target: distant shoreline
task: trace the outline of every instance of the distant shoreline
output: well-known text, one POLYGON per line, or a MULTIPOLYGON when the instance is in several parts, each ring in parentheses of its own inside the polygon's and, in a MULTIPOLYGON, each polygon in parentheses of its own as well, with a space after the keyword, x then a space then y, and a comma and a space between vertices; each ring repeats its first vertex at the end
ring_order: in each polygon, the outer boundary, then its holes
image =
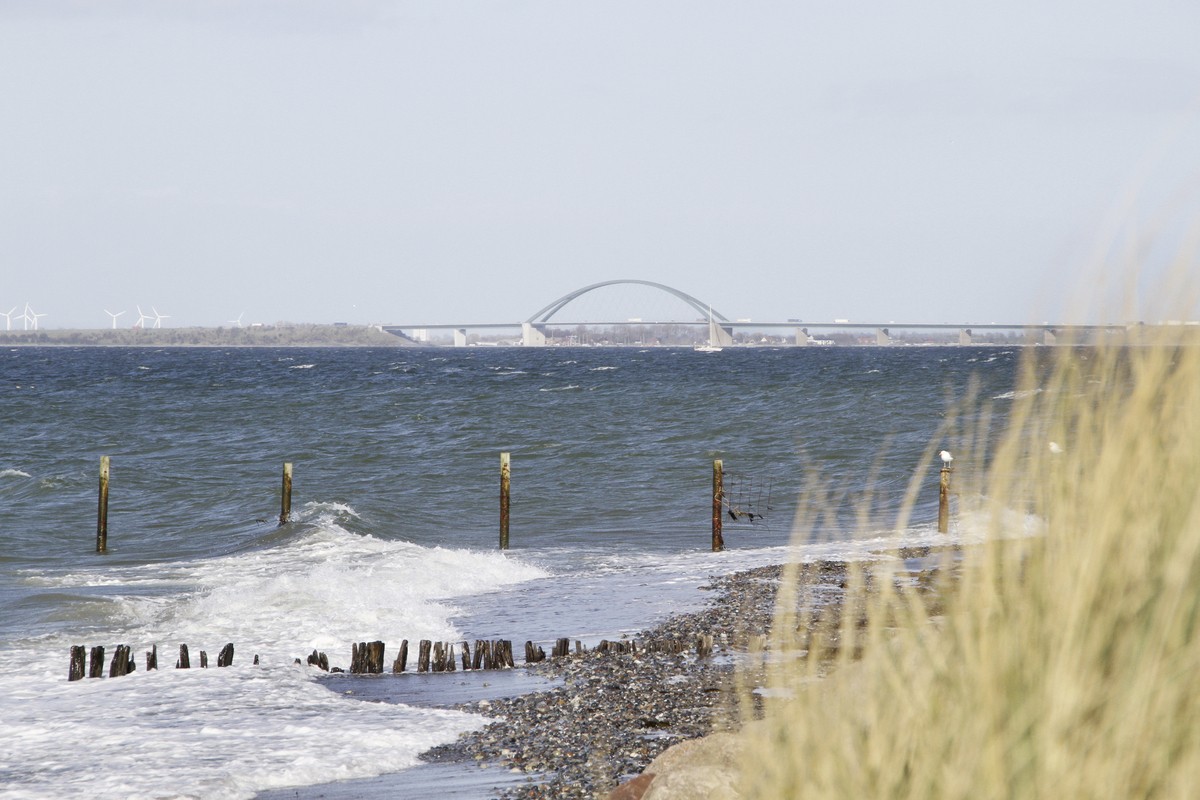
POLYGON ((375 325, 279 324, 271 325, 223 328, 192 327, 132 329, 57 329, 0 331, 0 346, 131 347, 417 347, 421 345, 390 333, 375 325))

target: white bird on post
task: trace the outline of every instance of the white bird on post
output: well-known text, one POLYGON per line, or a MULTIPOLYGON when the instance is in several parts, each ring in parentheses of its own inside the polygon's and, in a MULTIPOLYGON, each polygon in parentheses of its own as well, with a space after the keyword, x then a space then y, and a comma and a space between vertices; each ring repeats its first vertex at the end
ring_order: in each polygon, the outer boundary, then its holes
POLYGON ((949 469, 953 458, 952 454, 946 450, 941 450, 939 454, 944 466, 944 468, 949 469))

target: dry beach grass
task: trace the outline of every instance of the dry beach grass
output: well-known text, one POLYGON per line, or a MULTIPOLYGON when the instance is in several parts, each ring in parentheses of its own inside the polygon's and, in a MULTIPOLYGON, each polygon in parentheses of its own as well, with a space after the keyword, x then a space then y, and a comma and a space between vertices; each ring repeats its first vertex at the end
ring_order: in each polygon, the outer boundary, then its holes
POLYGON ((813 637, 790 610, 775 625, 774 649, 807 655, 806 659, 773 661, 774 699, 768 704, 765 724, 754 728, 739 782, 741 797, 868 798, 1179 798, 1195 796, 1200 768, 1200 380, 1200 342, 1181 346, 1176 340, 1057 350, 1049 372, 1029 369, 1010 416, 1010 425, 989 458, 986 474, 964 494, 977 499, 986 541, 964 552, 955 580, 941 583, 935 606, 923 594, 901 591, 895 581, 876 580, 873 592, 860 591, 847 601, 840 623, 813 637), (819 676, 830 660, 837 668, 819 676))

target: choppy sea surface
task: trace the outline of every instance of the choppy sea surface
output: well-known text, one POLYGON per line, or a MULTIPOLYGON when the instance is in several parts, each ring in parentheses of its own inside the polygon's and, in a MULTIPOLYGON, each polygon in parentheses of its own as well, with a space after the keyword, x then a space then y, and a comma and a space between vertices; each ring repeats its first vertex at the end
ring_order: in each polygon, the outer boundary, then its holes
MULTIPOLYGON (((392 649, 400 640, 502 638, 549 643, 561 636, 594 642, 644 628, 672 611, 700 607, 707 575, 796 558, 858 558, 887 542, 936 542, 937 466, 928 465, 910 524, 895 531, 895 518, 915 469, 930 446, 955 448, 954 427, 942 427, 969 391, 991 402, 997 428, 1014 393, 1018 350, 965 347, 865 348, 729 348, 717 354, 670 348, 222 349, 19 348, 0 351, 0 599, 0 794, 6 797, 253 797, 257 791, 398 772, 414 765, 420 752, 484 721, 468 714, 396 704, 366 703, 330 690, 311 667, 292 664, 316 648, 347 667, 352 642, 382 639, 392 649), (67 682, 70 647, 131 645, 139 671, 123 678, 67 682), (743 514, 725 525, 726 552, 710 553, 712 462, 723 460, 730 505, 743 514), (833 489, 832 512, 790 545, 796 510, 813 500, 804 490, 813 476, 833 489), (512 453, 511 549, 498 550, 499 453, 512 453), (101 455, 111 457, 108 554, 95 554, 98 470, 101 455), (175 670, 179 643, 215 655, 228 641, 237 648, 232 668, 175 670), (293 521, 278 525, 282 463, 294 468, 293 521), (868 497, 875 526, 863 531, 854 518, 868 497), (143 652, 157 644, 161 669, 146 673, 143 652)), ((949 539, 965 534, 956 518, 949 539)))

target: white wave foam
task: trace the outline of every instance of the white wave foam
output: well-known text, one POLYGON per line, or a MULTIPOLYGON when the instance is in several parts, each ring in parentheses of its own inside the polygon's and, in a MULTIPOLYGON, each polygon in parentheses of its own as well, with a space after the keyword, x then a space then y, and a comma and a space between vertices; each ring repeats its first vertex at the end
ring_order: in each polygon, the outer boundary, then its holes
POLYGON ((421 751, 480 724, 483 720, 456 712, 349 701, 310 680, 308 668, 236 666, 232 667, 135 673, 122 678, 67 683, 44 671, 0 676, 6 728, 4 797, 41 798, 76 795, 98 798, 152 797, 201 797, 248 798, 265 789, 373 776, 414 766, 421 751))
POLYGON ((0 471, 0 478, 19 477, 29 478, 31 475, 21 470, 13 468, 7 468, 0 471))
POLYGON ((568 384, 568 385, 557 387, 544 387, 539 389, 540 392, 548 392, 567 391, 581 389, 580 385, 574 384, 568 384))
POLYGON ((997 400, 1010 400, 1021 399, 1042 393, 1043 389, 1039 388, 1028 390, 1012 390, 995 395, 992 399, 997 400))
POLYGON ((55 797, 81 793, 93 797, 163 796, 248 797, 262 789, 378 775, 412 766, 420 752, 480 723, 475 716, 348 700, 314 682, 314 667, 291 665, 315 648, 327 652, 333 665, 348 666, 352 642, 382 639, 392 655, 401 639, 461 639, 452 622, 458 599, 548 574, 542 569, 502 553, 432 548, 349 533, 332 520, 356 514, 342 503, 317 503, 305 508, 321 526, 270 546, 206 560, 130 566, 101 565, 68 573, 45 573, 26 582, 60 591, 83 587, 112 606, 105 627, 31 636, 0 649, 0 711, 10 738, 3 766, 6 797, 55 797), (162 670, 115 679, 66 682, 69 647, 105 645, 109 656, 120 642, 131 646, 141 669, 144 652, 157 643, 162 670), (188 644, 195 665, 202 649, 214 656, 227 641, 235 645, 235 666, 225 669, 173 670, 178 644, 188 644))

